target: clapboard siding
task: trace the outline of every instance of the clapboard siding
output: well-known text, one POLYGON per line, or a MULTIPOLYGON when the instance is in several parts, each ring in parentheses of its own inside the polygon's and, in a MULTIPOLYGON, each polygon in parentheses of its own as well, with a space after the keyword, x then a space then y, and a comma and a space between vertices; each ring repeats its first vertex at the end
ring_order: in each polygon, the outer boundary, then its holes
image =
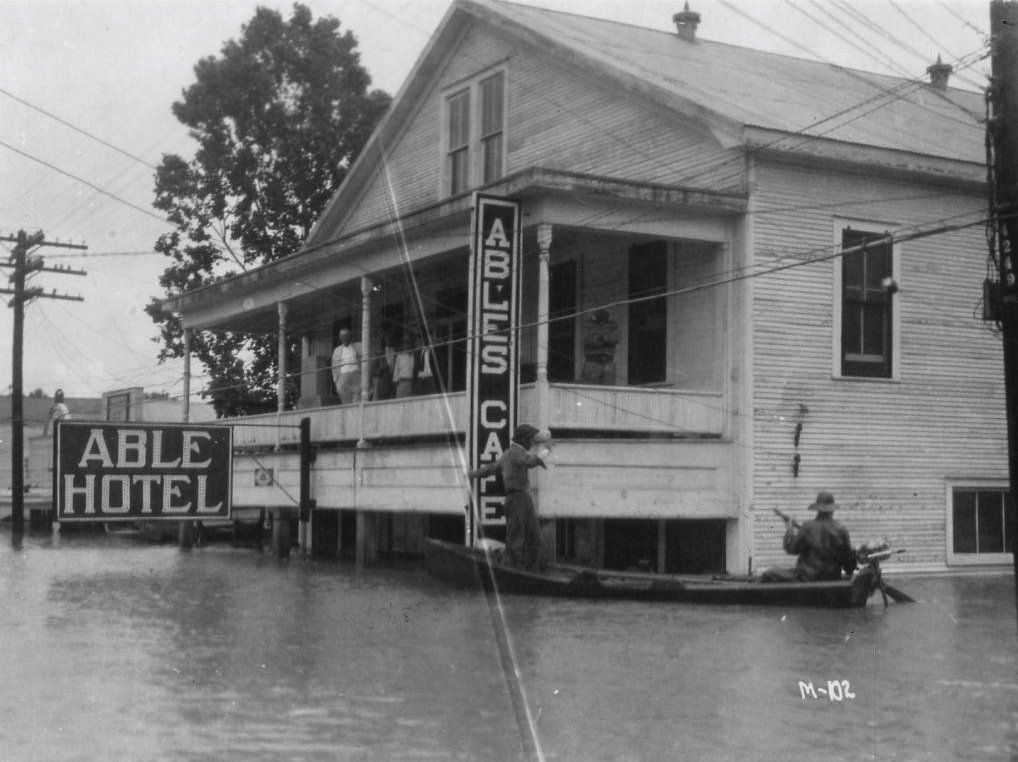
MULTIPOLYGON (((825 261, 755 278, 752 314, 754 349, 754 565, 788 562, 780 547, 781 523, 770 509, 794 510, 801 517, 819 489, 831 489, 844 509, 839 515, 857 540, 887 538, 908 548, 907 563, 935 565, 946 563, 946 478, 1005 478, 1007 473, 1001 344, 981 320, 980 297, 987 255, 983 231, 978 227, 899 244, 900 375, 895 381, 834 378, 834 278, 839 259, 825 261), (792 461, 797 451, 801 458, 798 477, 793 476, 792 461), (798 450, 793 442, 796 423, 803 423, 798 450)), ((754 256, 760 269, 826 254, 833 249, 836 222, 859 221, 890 230, 916 225, 929 226, 967 211, 982 212, 986 201, 974 194, 845 174, 775 165, 758 167, 754 256)))
POLYGON ((640 97, 595 81, 594 77, 523 43, 510 44, 491 30, 475 26, 465 35, 443 69, 418 96, 418 107, 394 144, 385 146, 385 162, 340 225, 351 231, 385 221, 395 203, 402 214, 441 199, 442 93, 448 87, 502 63, 507 65, 506 174, 510 174, 533 166, 606 176, 629 180, 717 190, 740 190, 743 185, 743 163, 737 155, 719 145, 709 134, 690 128, 640 97))

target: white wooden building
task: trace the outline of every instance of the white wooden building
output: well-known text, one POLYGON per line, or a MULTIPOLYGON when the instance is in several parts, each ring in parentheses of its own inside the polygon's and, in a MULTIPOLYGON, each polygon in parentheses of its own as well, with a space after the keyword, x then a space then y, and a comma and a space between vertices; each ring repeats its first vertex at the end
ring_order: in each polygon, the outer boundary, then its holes
POLYGON ((931 66, 931 82, 914 82, 700 39, 695 13, 676 13, 676 31, 659 31, 492 0, 456 0, 301 251, 276 263, 164 302, 192 330, 240 329, 302 336, 302 344, 301 385, 300 408, 244 419, 236 431, 235 504, 250 507, 291 505, 297 482, 296 421, 310 416, 315 452, 310 544, 320 550, 414 551, 424 533, 461 537, 465 488, 459 444, 466 422, 463 349, 472 194, 477 190, 522 201, 524 217, 521 417, 554 434, 553 468, 537 477, 536 496, 549 547, 559 556, 620 569, 646 562, 664 571, 748 571, 785 560, 775 507, 801 515, 820 489, 834 492, 855 541, 887 537, 909 550, 899 563, 914 570, 1008 562, 1013 526, 1005 521, 1006 449, 1001 344, 980 313, 987 245, 979 221, 987 206, 981 94, 949 87, 949 67, 931 66), (381 335, 428 331, 446 392, 336 406, 327 368, 339 326, 354 328, 369 358, 379 353, 381 335), (585 374, 588 323, 600 308, 619 326, 611 376, 585 374), (896 239, 860 252, 858 245, 890 234, 896 239), (271 485, 252 476, 266 466, 275 472, 271 485))

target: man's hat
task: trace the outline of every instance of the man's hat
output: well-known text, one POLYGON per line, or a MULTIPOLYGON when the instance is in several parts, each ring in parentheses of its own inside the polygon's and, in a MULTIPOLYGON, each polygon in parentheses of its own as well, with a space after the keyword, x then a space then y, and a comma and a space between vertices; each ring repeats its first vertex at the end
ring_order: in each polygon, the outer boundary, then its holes
POLYGON ((838 507, 836 503, 833 494, 825 491, 819 492, 815 501, 810 507, 810 510, 814 510, 821 513, 833 513, 838 507))
POLYGON ((532 439, 539 434, 539 430, 535 427, 524 422, 517 427, 513 435, 513 441, 519 441, 522 439, 532 439))

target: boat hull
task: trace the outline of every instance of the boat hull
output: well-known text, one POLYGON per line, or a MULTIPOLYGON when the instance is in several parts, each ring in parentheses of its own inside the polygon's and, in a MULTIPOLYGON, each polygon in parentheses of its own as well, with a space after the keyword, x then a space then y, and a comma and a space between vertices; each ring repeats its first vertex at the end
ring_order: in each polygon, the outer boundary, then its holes
POLYGON ((517 594, 599 599, 617 599, 717 604, 808 606, 832 608, 864 607, 871 592, 849 580, 809 583, 762 583, 754 581, 695 580, 671 575, 614 572, 563 566, 552 566, 538 573, 527 572, 489 559, 484 552, 437 540, 427 539, 425 543, 425 566, 433 576, 458 586, 517 594))

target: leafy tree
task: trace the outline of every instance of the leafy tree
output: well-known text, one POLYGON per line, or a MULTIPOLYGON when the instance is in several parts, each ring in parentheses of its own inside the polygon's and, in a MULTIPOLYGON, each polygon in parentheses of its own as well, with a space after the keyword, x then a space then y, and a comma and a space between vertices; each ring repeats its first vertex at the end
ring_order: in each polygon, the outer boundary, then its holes
MULTIPOLYGON (((202 58, 195 67, 196 80, 173 105, 173 112, 199 144, 192 160, 166 154, 156 174, 156 205, 176 228, 158 238, 156 249, 172 260, 159 280, 168 298, 296 252, 391 100, 385 92, 369 89, 370 76, 361 64, 356 39, 350 31, 340 32, 340 21, 329 16, 314 20, 308 7, 295 3, 289 21, 273 10, 258 8, 238 40, 226 41, 219 57, 202 58)), ((276 407, 277 337, 226 331, 198 331, 192 337, 191 350, 212 376, 208 392, 219 415, 246 414, 276 407)), ((160 360, 183 356, 182 329, 178 318, 162 313, 155 299, 146 309, 161 330, 160 360)), ((286 390, 288 398, 297 396, 296 383, 286 390)), ((290 342, 294 361, 298 358, 296 340, 290 342)))
POLYGON ((44 398, 47 396, 41 387, 34 389, 30 394, 26 395, 30 398, 44 398))

